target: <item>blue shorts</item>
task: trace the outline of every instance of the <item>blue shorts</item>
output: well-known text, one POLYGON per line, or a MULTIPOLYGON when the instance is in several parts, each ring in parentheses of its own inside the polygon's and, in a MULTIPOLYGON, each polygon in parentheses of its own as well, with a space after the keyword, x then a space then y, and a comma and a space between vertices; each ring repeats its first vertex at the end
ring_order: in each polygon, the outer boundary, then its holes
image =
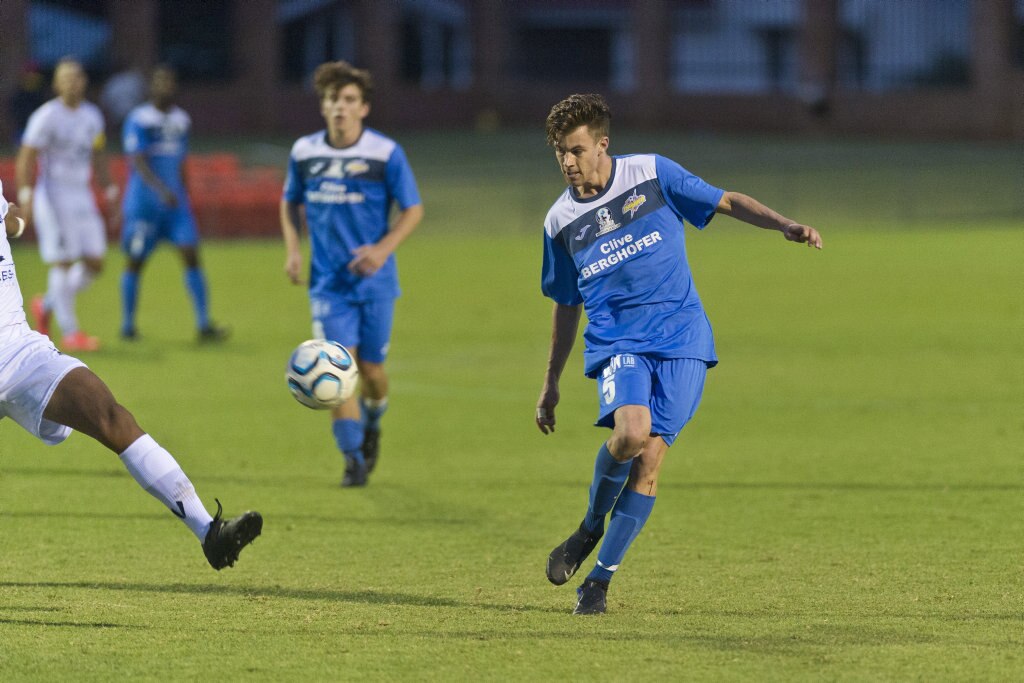
POLYGON ((125 214, 121 243, 122 248, 131 259, 138 261, 146 260, 161 240, 169 241, 180 248, 197 246, 199 237, 197 224, 189 206, 179 206, 175 208, 155 207, 125 214))
POLYGON ((395 304, 394 298, 383 298, 360 302, 351 302, 338 298, 312 298, 313 336, 338 342, 351 351, 357 351, 360 359, 373 363, 384 363, 388 352, 395 304))
POLYGON ((661 360, 633 354, 618 354, 609 359, 600 369, 597 379, 600 408, 596 426, 614 428, 614 413, 617 408, 627 405, 649 406, 652 421, 651 434, 660 435, 669 447, 695 413, 700 402, 707 370, 707 362, 691 358, 661 360))

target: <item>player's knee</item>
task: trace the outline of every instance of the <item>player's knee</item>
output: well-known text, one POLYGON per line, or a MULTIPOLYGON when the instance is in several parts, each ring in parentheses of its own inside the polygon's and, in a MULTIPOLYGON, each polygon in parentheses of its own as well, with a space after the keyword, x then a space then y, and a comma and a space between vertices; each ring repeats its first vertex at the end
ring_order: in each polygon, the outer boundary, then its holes
POLYGON ((640 453, 646 444, 648 436, 648 430, 626 428, 624 429, 616 429, 608 443, 609 452, 616 461, 625 462, 630 460, 640 453))
POLYGON ((102 437, 102 441, 108 444, 114 450, 121 451, 129 446, 141 431, 132 414, 126 408, 112 400, 109 404, 101 406, 95 413, 93 421, 96 429, 102 437))
POLYGON ((387 376, 383 364, 367 362, 363 361, 360 365, 360 374, 363 381, 372 386, 376 386, 386 382, 387 376))

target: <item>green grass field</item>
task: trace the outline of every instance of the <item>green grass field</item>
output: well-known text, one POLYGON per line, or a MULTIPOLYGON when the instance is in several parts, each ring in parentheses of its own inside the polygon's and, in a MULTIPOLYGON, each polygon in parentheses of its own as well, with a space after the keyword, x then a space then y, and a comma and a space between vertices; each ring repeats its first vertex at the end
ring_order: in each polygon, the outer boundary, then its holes
MULTIPOLYGON (((590 426, 598 406, 577 350, 563 380, 557 433, 544 438, 531 422, 550 337, 550 304, 539 294, 540 218, 561 187, 540 136, 471 137, 456 142, 421 134, 406 145, 421 180, 429 218, 400 254, 403 288, 389 363, 393 384, 380 467, 365 490, 340 490, 341 465, 325 417, 292 401, 282 378, 287 354, 310 333, 305 291, 286 284, 277 243, 217 243, 204 246, 215 316, 236 330, 226 347, 195 347, 189 308, 173 252, 158 252, 145 278, 138 344, 116 340, 119 255, 79 306, 83 325, 107 341, 104 351, 84 357, 149 431, 179 459, 209 507, 218 496, 230 515, 251 507, 265 514, 264 534, 233 569, 213 573, 189 531, 131 481, 116 457, 81 435, 48 449, 6 420, 0 427, 0 679, 535 680, 1011 680, 1024 678, 1024 248, 1011 155, 981 146, 904 145, 679 138, 658 145, 713 182, 748 192, 822 229, 826 249, 819 254, 720 216, 705 232, 688 232, 690 262, 716 334, 721 364, 710 374, 701 409, 668 455, 655 512, 612 585, 607 616, 572 618, 575 583, 554 589, 543 576, 544 559, 583 516, 593 457, 605 433, 590 426), (953 173, 976 188, 966 204, 955 202, 953 173)), ((23 244, 14 252, 26 297, 46 282, 33 247, 23 244)), ((617 150, 657 148, 654 135, 617 150)))

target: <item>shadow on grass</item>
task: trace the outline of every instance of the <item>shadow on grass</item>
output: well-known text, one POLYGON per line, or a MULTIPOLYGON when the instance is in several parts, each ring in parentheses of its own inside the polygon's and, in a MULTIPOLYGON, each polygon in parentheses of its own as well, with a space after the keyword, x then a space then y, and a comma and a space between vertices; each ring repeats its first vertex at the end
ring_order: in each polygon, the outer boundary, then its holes
POLYGON ((264 597, 301 600, 349 602, 373 605, 390 605, 420 607, 441 607, 467 609, 478 608, 512 613, 521 612, 540 612, 565 613, 565 609, 519 604, 500 604, 457 600, 449 598, 367 590, 304 589, 279 586, 241 586, 210 584, 163 584, 116 582, 60 582, 0 581, 0 588, 32 588, 106 590, 123 592, 235 596, 254 598, 264 597))
POLYGON ((7 619, 0 616, 0 625, 31 626, 87 628, 103 629, 107 628, 114 629, 141 629, 145 627, 133 625, 108 623, 104 622, 81 622, 59 621, 50 621, 26 619, 7 619))

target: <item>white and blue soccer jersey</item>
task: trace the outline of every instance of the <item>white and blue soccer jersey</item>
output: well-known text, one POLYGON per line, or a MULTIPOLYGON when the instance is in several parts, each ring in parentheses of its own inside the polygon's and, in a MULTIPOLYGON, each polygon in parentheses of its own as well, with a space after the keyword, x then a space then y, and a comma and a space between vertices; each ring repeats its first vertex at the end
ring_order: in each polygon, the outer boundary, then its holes
MULTIPOLYGON (((187 206, 187 193, 183 182, 182 169, 188 150, 188 140, 192 121, 187 113, 177 106, 173 106, 165 113, 149 102, 133 109, 126 118, 123 129, 123 144, 125 153, 129 155, 139 154, 143 155, 156 176, 177 195, 179 207, 187 206)), ((164 207, 158 194, 144 182, 136 169, 132 166, 124 199, 124 209, 127 215, 145 214, 164 207)))
POLYGON ((366 128, 357 142, 347 148, 336 148, 330 145, 325 130, 300 138, 292 148, 283 195, 289 203, 304 204, 312 249, 309 291, 312 297, 340 296, 347 301, 366 301, 399 296, 396 260, 393 253, 375 274, 363 277, 347 270, 354 248, 379 242, 389 229, 389 212, 394 202, 402 211, 421 203, 413 172, 401 147, 393 140, 372 129, 366 128))
POLYGON ((643 354, 657 359, 694 358, 712 365, 717 362, 711 328, 699 298, 686 257, 683 219, 701 230, 710 222, 724 191, 712 186, 667 158, 656 155, 612 156, 612 171, 606 188, 596 196, 580 200, 570 186, 550 209, 545 221, 542 292, 561 305, 583 304, 589 321, 585 331, 585 373, 592 378, 608 358, 620 353, 643 354))

